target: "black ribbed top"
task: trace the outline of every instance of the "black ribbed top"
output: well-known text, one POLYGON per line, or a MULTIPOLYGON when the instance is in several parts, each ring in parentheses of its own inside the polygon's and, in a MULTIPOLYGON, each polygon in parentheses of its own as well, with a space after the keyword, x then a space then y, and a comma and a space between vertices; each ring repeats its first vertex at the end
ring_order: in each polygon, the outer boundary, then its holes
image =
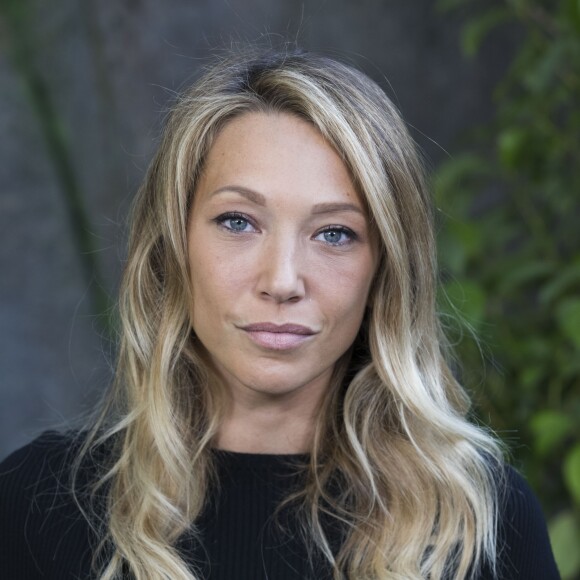
MULTIPOLYGON (((308 459, 305 455, 263 455, 215 451, 219 486, 213 487, 204 510, 197 522, 203 544, 185 537, 178 546, 186 560, 208 580, 298 580, 331 578, 328 569, 319 557, 309 563, 307 550, 291 508, 274 514, 279 503, 301 484, 299 465, 308 459)), ((73 502, 68 489, 70 458, 74 453, 70 437, 47 432, 30 444, 15 452, 0 464, 0 577, 4 580, 56 580, 89 579, 93 539, 88 525, 73 502)), ((559 578, 553 559, 541 510, 537 501, 527 484, 514 470, 508 469, 508 491, 503 506, 500 541, 502 580, 555 580, 559 578)), ((493 577, 485 571, 477 577, 481 580, 493 577)))
POLYGON ((238 578, 263 579, 309 578, 307 553, 291 508, 276 511, 277 506, 293 491, 298 489, 301 481, 300 466, 309 458, 304 455, 268 455, 214 451, 217 467, 219 487, 212 490, 207 506, 197 523, 203 539, 203 547, 193 542, 183 544, 183 553, 193 556, 187 560, 201 562, 203 578, 230 579, 238 578))

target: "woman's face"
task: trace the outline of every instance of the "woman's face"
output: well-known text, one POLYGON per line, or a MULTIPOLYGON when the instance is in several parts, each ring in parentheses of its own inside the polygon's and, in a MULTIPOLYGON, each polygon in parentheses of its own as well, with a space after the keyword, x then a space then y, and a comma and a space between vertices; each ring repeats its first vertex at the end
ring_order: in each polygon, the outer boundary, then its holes
POLYGON ((288 114, 248 113, 229 122, 218 135, 208 155, 203 173, 195 192, 188 227, 188 247, 193 295, 192 323, 195 334, 207 350, 235 400, 258 401, 298 396, 320 398, 328 385, 335 363, 353 343, 361 323, 375 269, 376 258, 364 205, 354 188, 348 171, 338 155, 309 123, 288 114))

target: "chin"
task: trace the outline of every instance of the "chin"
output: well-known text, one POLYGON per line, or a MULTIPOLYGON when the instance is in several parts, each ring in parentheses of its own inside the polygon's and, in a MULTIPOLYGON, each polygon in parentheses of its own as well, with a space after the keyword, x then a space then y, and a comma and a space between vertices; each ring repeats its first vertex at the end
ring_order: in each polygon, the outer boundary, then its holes
POLYGON ((282 370, 278 369, 274 372, 264 372, 257 376, 248 377, 248 381, 242 383, 256 392, 260 392, 266 395, 279 395, 279 396, 296 394, 300 393, 304 395, 318 393, 328 388, 331 374, 331 369, 322 369, 318 372, 300 373, 299 369, 290 367, 282 370))
POLYGON ((262 374, 258 377, 249 375, 245 381, 243 376, 238 379, 241 384, 254 391, 266 394, 277 395, 289 394, 295 391, 299 391, 310 382, 307 378, 302 379, 299 377, 290 375, 290 373, 287 372, 283 373, 266 373, 262 374))

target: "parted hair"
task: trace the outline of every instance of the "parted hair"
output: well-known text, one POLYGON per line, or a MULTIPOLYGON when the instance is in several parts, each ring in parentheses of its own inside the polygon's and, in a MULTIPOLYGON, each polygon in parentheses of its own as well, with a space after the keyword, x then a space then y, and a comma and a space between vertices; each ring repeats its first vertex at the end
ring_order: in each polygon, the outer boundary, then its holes
POLYGON ((469 398, 451 372, 436 307, 437 273, 431 198, 414 142, 394 105, 376 83, 354 67, 330 58, 296 50, 244 51, 241 55, 218 58, 175 103, 167 118, 160 143, 132 207, 128 254, 119 300, 121 328, 116 377, 101 404, 75 464, 77 476, 84 460, 98 446, 107 445, 108 459, 93 488, 107 506, 99 530, 103 557, 94 561, 100 580, 118 579, 128 570, 136 580, 195 580, 196 574, 181 557, 176 543, 185 534, 196 534, 195 524, 213 481, 212 445, 227 407, 226 391, 191 328, 192 297, 186 234, 193 196, 212 142, 227 122, 248 112, 295 115, 311 124, 341 156, 364 203, 379 249, 380 259, 362 326, 352 348, 338 361, 318 416, 301 490, 288 500, 294 507, 302 529, 317 555, 327 560, 336 578, 391 580, 467 578, 486 562, 493 567, 495 561, 500 449, 493 436, 469 420, 469 398), (331 546, 324 523, 331 519, 341 528, 341 546, 331 546))

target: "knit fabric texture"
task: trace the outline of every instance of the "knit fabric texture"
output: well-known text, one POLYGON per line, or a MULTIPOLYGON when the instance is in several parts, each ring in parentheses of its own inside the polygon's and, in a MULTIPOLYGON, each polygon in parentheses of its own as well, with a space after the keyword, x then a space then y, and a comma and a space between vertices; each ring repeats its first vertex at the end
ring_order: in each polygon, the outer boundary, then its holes
MULTIPOLYGON (((309 458, 304 455, 265 455, 215 451, 218 484, 212 487, 203 512, 196 522, 198 537, 191 535, 182 538, 177 547, 184 558, 203 580, 331 580, 329 566, 303 537, 291 506, 277 511, 280 502, 301 485, 300 466, 309 458)), ((98 539, 72 499, 70 491, 70 462, 75 450, 70 437, 47 431, 30 444, 16 451, 0 464, 0 577, 6 580, 86 580, 95 577, 91 569, 94 547, 98 539)), ((537 500, 524 479, 511 468, 507 468, 508 489, 501 507, 498 553, 500 580, 557 580, 559 576, 554 561, 541 509, 537 500)), ((489 570, 482 570, 476 578, 484 580, 493 578, 489 570)), ((339 542, 338 536, 329 529, 331 545, 339 542)), ((89 482, 91 474, 88 469, 84 481, 89 482)))

